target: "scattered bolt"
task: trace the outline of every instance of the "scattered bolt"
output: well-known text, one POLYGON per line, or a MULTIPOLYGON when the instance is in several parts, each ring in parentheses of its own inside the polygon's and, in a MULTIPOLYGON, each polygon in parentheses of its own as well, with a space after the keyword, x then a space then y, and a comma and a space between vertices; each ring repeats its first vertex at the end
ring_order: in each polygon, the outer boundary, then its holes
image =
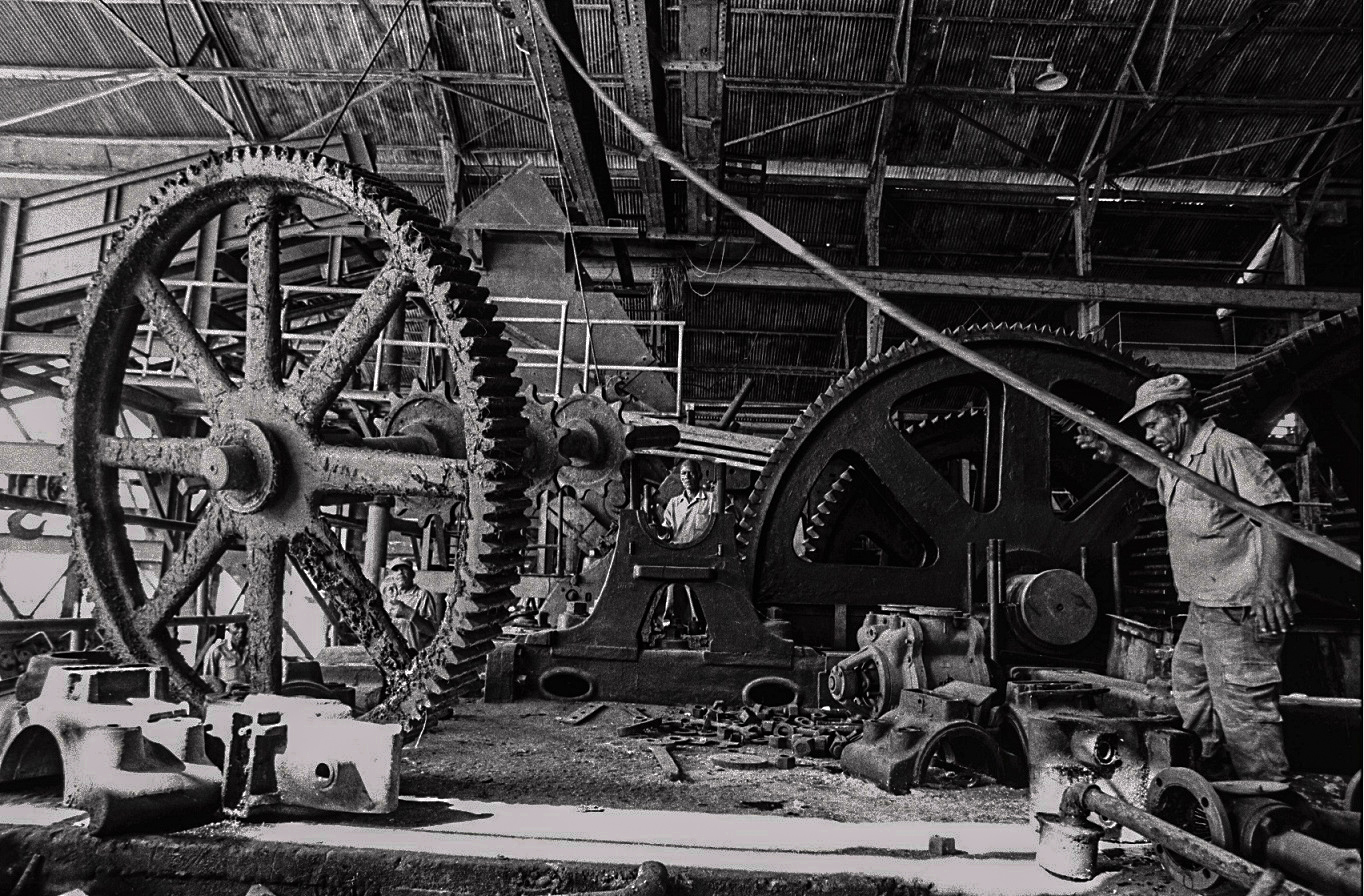
POLYGON ((793 769, 797 766, 797 761, 795 756, 789 753, 782 753, 775 759, 775 764, 778 769, 787 770, 793 769))

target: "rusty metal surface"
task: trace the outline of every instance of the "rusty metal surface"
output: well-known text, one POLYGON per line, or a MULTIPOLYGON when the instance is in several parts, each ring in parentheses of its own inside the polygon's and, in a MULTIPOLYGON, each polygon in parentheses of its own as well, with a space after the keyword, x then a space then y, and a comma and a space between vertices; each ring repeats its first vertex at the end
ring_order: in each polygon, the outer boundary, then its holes
POLYGON ((0 698, 0 784, 57 774, 63 777, 63 804, 88 811, 91 832, 99 836, 172 824, 189 825, 211 821, 219 811, 222 775, 205 754, 204 725, 183 703, 170 702, 166 670, 151 666, 53 666, 49 667, 41 692, 25 702, 14 697, 0 698))
POLYGON ((253 694, 238 702, 213 702, 206 708, 209 733, 225 743, 224 807, 233 817, 248 818, 280 808, 370 814, 390 813, 398 807, 399 762, 402 739, 401 725, 377 724, 352 718, 349 708, 335 700, 253 694))
POLYGON ((361 642, 387 678, 384 696, 373 717, 410 723, 451 690, 475 677, 511 595, 524 538, 525 483, 517 467, 525 442, 513 359, 467 261, 414 199, 381 179, 323 157, 277 147, 246 147, 210 157, 166 184, 119 235, 90 290, 73 353, 67 397, 67 498, 73 522, 76 558, 104 613, 106 641, 124 657, 169 666, 175 690, 198 702, 208 689, 180 656, 165 627, 229 546, 245 545, 249 575, 245 606, 251 621, 246 663, 255 691, 278 689, 283 570, 287 556, 361 642), (325 443, 320 430, 323 416, 410 287, 424 295, 448 349, 466 436, 462 458, 325 443), (379 595, 320 515, 320 504, 379 496, 464 499, 470 515, 463 542, 452 561, 462 581, 459 613, 450 613, 431 644, 413 656, 383 610, 379 595), (298 197, 318 201, 353 214, 388 246, 383 267, 299 377, 284 385, 280 378, 278 218, 298 197), (204 222, 237 204, 249 205, 246 351, 241 380, 228 375, 158 278, 173 257, 204 222), (197 390, 211 422, 207 437, 129 439, 116 436, 124 365, 144 310, 197 390), (141 585, 124 529, 115 480, 118 468, 200 477, 219 484, 150 596, 141 585))
MULTIPOLYGON (((982 572, 979 563, 968 571, 969 545, 1007 538, 1006 575, 1080 567, 1081 548, 1122 539, 1134 524, 1126 508, 1140 488, 1127 477, 1092 467, 1071 449, 1064 425, 1046 410, 983 378, 963 363, 930 346, 916 343, 896 348, 863 364, 830 387, 792 426, 755 484, 739 531, 754 577, 758 604, 788 610, 802 642, 847 648, 832 612, 837 603, 853 608, 907 601, 943 607, 963 607, 982 572), (964 491, 951 466, 969 460, 974 472, 964 491), (1069 506, 1055 505, 1053 492, 1066 494, 1069 506)), ((1079 399, 1100 412, 1126 406, 1135 386, 1152 372, 1144 364, 1085 341, 1055 332, 1013 328, 989 328, 953 334, 964 344, 1008 366, 1040 386, 1079 399)), ((1006 649, 1028 652, 1055 645, 1009 644, 1006 649)), ((1104 586, 1099 597, 1101 611, 1112 600, 1104 586)))
POLYGON ((1094 782, 1136 804, 1144 803, 1157 776, 1174 767, 1191 767, 1198 754, 1197 740, 1178 728, 1178 717, 1148 711, 1138 712, 1107 698, 1106 688, 1079 680, 1013 680, 1009 684, 1001 739, 1020 779, 1026 777, 1033 812, 1059 812, 1064 791, 1077 782, 1094 782))
POLYGON ((656 537, 644 512, 627 508, 621 515, 616 547, 590 618, 566 630, 534 632, 498 649, 502 657, 489 666, 505 679, 494 686, 497 694, 536 692, 550 698, 638 700, 663 704, 738 699, 746 686, 757 679, 777 676, 788 679, 792 700, 809 705, 820 700, 819 675, 826 670, 826 655, 773 634, 753 610, 743 569, 736 556, 732 522, 727 514, 719 514, 708 532, 694 544, 677 547, 656 537), (685 591, 699 612, 684 628, 663 619, 666 593, 673 588, 685 591))

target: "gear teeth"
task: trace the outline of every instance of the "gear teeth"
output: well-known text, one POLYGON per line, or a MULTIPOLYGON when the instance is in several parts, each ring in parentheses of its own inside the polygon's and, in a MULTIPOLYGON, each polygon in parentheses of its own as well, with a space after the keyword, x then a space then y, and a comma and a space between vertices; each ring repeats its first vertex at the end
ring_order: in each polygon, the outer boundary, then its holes
MULTIPOLYGON (((376 715, 398 720, 410 729, 428 708, 448 702, 455 690, 477 685, 483 657, 490 650, 500 617, 515 599, 511 589, 529 521, 524 513, 526 478, 506 457, 517 457, 525 441, 514 361, 508 357, 509 345, 468 259, 418 200, 382 178, 325 156, 277 146, 250 145, 214 152, 173 176, 142 203, 137 213, 120 223, 81 310, 80 336, 73 345, 69 381, 66 387, 65 443, 74 444, 89 413, 78 387, 82 371, 108 360, 97 355, 118 301, 148 252, 187 227, 196 228, 204 215, 220 213, 222 185, 267 183, 349 209, 409 266, 432 308, 451 347, 452 366, 465 394, 476 396, 464 432, 471 470, 479 471, 470 504, 479 511, 470 522, 459 560, 466 580, 476 584, 462 599, 482 608, 467 628, 452 616, 435 641, 406 667, 383 667, 389 693, 376 715)), ((116 595, 108 583, 87 575, 107 613, 109 642, 129 657, 157 663, 163 660, 149 634, 134 630, 123 602, 137 597, 116 595)), ((67 488, 78 563, 88 575, 99 521, 86 487, 67 488)), ((195 678, 173 667, 178 687, 186 696, 196 697, 195 678)), ((76 461, 67 457, 68 481, 75 481, 76 461)))
MULTIPOLYGON (((918 336, 866 360, 830 385, 813 403, 803 410, 779 441, 773 454, 755 479, 747 504, 741 514, 736 529, 740 554, 757 583, 761 562, 760 551, 771 510, 781 498, 777 483, 791 464, 801 445, 832 407, 885 371, 890 371, 913 358, 942 350, 918 336)), ((989 342, 1004 339, 1025 338, 1055 345, 1081 348, 1086 356, 1101 355, 1132 371, 1135 380, 1156 377, 1160 371, 1148 363, 1102 345, 1089 342, 1069 333, 1042 333, 1035 327, 990 324, 986 326, 965 327, 947 331, 945 335, 970 347, 973 342, 989 342)))

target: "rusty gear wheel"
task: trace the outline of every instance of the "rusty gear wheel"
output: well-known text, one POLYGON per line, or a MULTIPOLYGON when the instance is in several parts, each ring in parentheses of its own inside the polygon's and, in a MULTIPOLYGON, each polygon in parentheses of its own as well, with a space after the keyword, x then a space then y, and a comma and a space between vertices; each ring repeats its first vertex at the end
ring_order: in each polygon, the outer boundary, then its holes
POLYGON ((322 156, 279 147, 248 147, 209 157, 168 182, 122 230, 89 291, 72 357, 66 399, 66 459, 75 559, 100 605, 105 641, 126 659, 167 665, 182 696, 198 702, 209 688, 181 656, 170 629, 176 614, 227 551, 244 550, 246 576, 245 607, 251 622, 245 662, 253 690, 278 690, 285 558, 312 584, 329 614, 350 628, 382 671, 386 687, 370 718, 409 723, 478 675, 512 595, 525 538, 525 481, 519 471, 525 428, 509 346, 468 262, 414 198, 379 178, 322 156), (464 459, 434 455, 426 439, 355 445, 328 444, 323 424, 329 410, 391 315, 412 289, 423 295, 446 343, 465 435, 464 459), (321 506, 383 497, 461 497, 469 507, 469 523, 452 558, 463 584, 458 603, 430 644, 415 654, 398 634, 376 591, 321 514, 321 506), (317 203, 349 214, 386 246, 386 259, 326 342, 284 383, 282 357, 296 350, 281 339, 280 212, 297 202, 317 203), (242 371, 229 373, 161 280, 189 238, 228 207, 245 204, 249 229, 242 371), (120 470, 208 483, 189 530, 176 544, 151 594, 143 585, 125 524, 120 470), (187 424, 174 437, 121 430, 125 369, 140 324, 148 319, 194 395, 171 412, 187 424))
MULTIPOLYGON (((756 480, 739 529, 759 604, 778 607, 796 625, 801 642, 835 646, 834 605, 865 607, 889 602, 959 607, 970 576, 979 576, 987 538, 1006 539, 1011 572, 1077 567, 1082 545, 1106 545, 1131 533, 1130 507, 1140 498, 1139 487, 1119 471, 1093 461, 1077 449, 1062 418, 932 345, 914 342, 889 350, 842 377, 798 418, 756 480), (977 569, 967 572, 967 544, 978 544, 977 569)), ((1155 373, 1148 365, 1065 333, 1004 326, 957 332, 953 337, 1043 386, 1112 420, 1122 414, 1138 384, 1155 373)))
MULTIPOLYGON (((449 386, 443 385, 429 391, 419 382, 403 396, 390 395, 389 412, 383 419, 382 432, 389 438, 423 437, 432 440, 440 456, 467 460, 464 431, 464 414, 450 395, 449 386)), ((400 495, 395 497, 393 513, 422 522, 435 518, 448 525, 454 518, 464 519, 467 515, 463 494, 444 497, 414 495, 400 495)))

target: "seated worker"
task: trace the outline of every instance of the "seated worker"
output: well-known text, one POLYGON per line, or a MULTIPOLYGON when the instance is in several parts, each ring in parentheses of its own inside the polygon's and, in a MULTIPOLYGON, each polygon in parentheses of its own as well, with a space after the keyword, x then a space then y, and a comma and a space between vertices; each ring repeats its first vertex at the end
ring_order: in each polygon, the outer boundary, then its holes
POLYGON ((440 606, 433 595, 415 584, 413 566, 410 560, 402 559, 391 564, 390 572, 381 589, 385 609, 399 632, 413 649, 421 649, 433 638, 441 620, 440 606))
POLYGON ((678 469, 678 475, 683 489, 682 493, 673 497, 665 507, 660 525, 666 539, 677 545, 691 544, 701 539, 708 531, 716 512, 715 498, 701 487, 701 468, 698 461, 689 458, 682 461, 678 469))
POLYGON ((207 648, 200 665, 200 670, 207 684, 217 693, 236 694, 244 693, 250 688, 245 666, 245 655, 247 643, 248 628, 246 622, 236 622, 229 625, 226 637, 219 639, 207 648))

